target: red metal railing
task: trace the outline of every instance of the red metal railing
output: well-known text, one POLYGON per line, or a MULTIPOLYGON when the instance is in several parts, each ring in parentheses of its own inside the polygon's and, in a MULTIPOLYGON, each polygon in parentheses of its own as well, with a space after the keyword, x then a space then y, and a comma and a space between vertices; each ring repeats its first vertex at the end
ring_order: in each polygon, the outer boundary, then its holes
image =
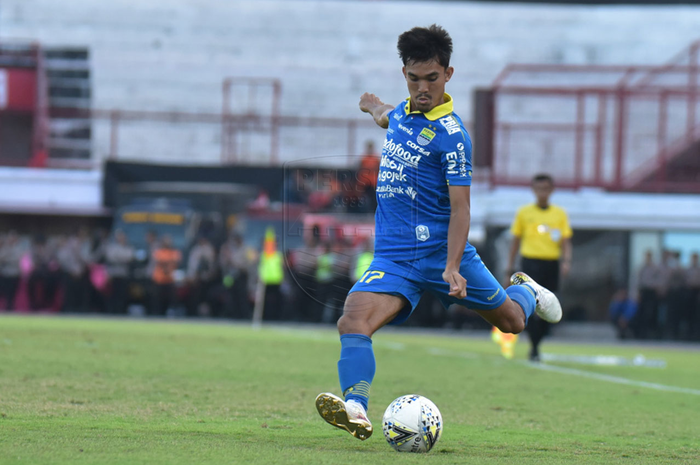
POLYGON ((612 190, 681 191, 700 192, 700 171, 697 183, 679 186, 668 167, 682 158, 689 156, 687 152, 700 137, 698 95, 698 60, 700 42, 696 42, 666 65, 650 66, 508 65, 494 82, 494 146, 492 180, 493 185, 527 185, 536 172, 551 172, 561 186, 575 188, 590 186, 612 190))
POLYGON ((349 167, 356 166, 362 153, 361 144, 368 139, 375 141, 375 147, 380 148, 380 140, 385 134, 369 119, 284 116, 246 114, 190 113, 166 111, 148 111, 52 108, 51 117, 91 118, 94 131, 92 160, 66 159, 50 161, 50 165, 57 167, 86 168, 98 165, 103 159, 192 164, 222 164, 277 165, 288 162, 316 164, 349 167), (293 146, 279 147, 282 139, 293 141, 293 146), (245 137, 258 136, 258 140, 246 144, 245 137), (328 135, 325 140, 317 135, 328 135))

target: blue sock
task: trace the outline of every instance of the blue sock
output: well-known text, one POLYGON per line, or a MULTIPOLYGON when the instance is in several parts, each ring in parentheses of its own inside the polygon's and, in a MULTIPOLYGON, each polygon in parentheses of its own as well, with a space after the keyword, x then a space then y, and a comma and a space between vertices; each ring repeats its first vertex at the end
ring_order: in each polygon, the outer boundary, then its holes
POLYGON ((352 399, 362 404, 367 411, 370 386, 374 376, 376 367, 371 338, 361 334, 345 334, 340 336, 341 344, 341 352, 338 367, 339 378, 342 392, 345 399, 347 401, 352 399))
POLYGON ((522 284, 520 285, 512 285, 506 289, 506 294, 515 302, 521 306, 525 314, 526 320, 526 326, 530 316, 531 316, 535 310, 536 305, 535 292, 531 287, 526 284, 522 284))

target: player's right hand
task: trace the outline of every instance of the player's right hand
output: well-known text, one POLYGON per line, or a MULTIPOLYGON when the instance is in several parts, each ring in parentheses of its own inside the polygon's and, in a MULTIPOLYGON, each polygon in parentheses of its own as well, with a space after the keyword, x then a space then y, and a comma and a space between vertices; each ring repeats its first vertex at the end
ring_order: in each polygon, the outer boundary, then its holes
POLYGON ((362 112, 371 113, 377 107, 383 105, 383 103, 376 95, 369 93, 364 93, 360 99, 359 106, 362 112))
POLYGON ((450 270, 446 269, 442 274, 443 280, 449 284, 450 288, 449 295, 459 299, 465 299, 467 294, 466 289, 467 280, 460 274, 458 270, 450 270))

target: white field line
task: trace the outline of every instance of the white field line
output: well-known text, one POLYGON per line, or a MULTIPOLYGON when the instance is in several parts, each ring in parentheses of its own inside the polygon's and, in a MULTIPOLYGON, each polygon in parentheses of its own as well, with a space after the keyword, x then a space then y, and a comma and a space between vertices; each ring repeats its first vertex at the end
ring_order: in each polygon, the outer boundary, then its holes
MULTIPOLYGON (((529 367, 547 371, 578 376, 619 384, 641 387, 667 392, 672 392, 696 395, 700 396, 700 390, 693 389, 634 380, 575 369, 562 367, 540 363, 527 362, 523 361, 522 363, 529 367)), ((480 358, 479 354, 467 352, 456 352, 432 347, 427 350, 431 355, 458 357, 473 359, 480 358)))
MULTIPOLYGON (((527 366, 541 370, 579 376, 613 383, 647 388, 660 391, 682 393, 700 396, 700 390, 692 389, 634 380, 575 369, 556 366, 539 363, 522 362, 527 366)), ((322 333, 312 331, 277 327, 275 330, 286 333, 295 333, 305 339, 320 340, 329 341, 331 338, 322 333)), ((447 356, 471 359, 482 358, 479 354, 468 352, 458 352, 432 347, 427 350, 430 354, 438 356, 447 356)), ((392 350, 403 350, 406 346, 401 343, 396 343, 388 341, 383 341, 378 344, 392 350)))
POLYGON ((541 370, 578 376, 619 384, 641 387, 667 392, 672 392, 690 394, 700 396, 700 390, 659 384, 634 380, 575 369, 539 363, 523 362, 529 367, 541 370))

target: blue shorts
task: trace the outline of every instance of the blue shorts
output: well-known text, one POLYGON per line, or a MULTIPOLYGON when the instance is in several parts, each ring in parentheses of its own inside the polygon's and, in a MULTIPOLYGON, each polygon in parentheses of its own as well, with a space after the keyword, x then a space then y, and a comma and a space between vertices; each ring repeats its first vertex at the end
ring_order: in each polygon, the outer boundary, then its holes
POLYGON ((375 256, 368 270, 359 281, 355 283, 350 292, 368 292, 381 293, 405 297, 411 304, 403 309, 390 324, 401 324, 407 320, 419 302, 425 291, 430 291, 439 299, 445 308, 452 304, 456 304, 478 310, 492 310, 502 305, 506 299, 506 293, 500 284, 486 267, 473 247, 468 247, 462 258, 460 273, 467 281, 467 296, 463 300, 449 295, 449 285, 441 278, 445 268, 448 248, 444 247, 420 259, 398 262, 375 256))

